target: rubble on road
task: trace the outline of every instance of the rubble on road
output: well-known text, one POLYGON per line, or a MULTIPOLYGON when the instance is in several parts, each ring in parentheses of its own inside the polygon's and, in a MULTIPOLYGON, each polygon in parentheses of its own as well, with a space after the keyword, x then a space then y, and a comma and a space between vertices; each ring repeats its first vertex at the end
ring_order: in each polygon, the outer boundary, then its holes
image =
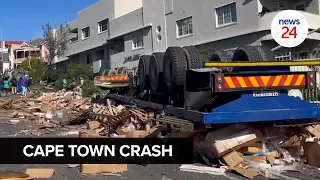
MULTIPOLYGON (((105 104, 92 104, 89 98, 83 98, 78 94, 68 91, 60 90, 62 91, 47 93, 42 93, 37 97, 31 97, 18 99, 0 100, 0 109, 12 111, 10 115, 12 119, 7 123, 16 124, 22 119, 27 119, 36 123, 39 130, 44 129, 48 132, 54 132, 60 129, 59 135, 64 136, 120 138, 180 137, 193 138, 194 142, 194 149, 202 163, 207 166, 187 165, 181 165, 180 171, 187 171, 220 175, 226 172, 234 172, 250 179, 259 176, 275 179, 282 177, 282 173, 288 171, 294 171, 297 163, 306 163, 316 167, 320 168, 320 164, 318 160, 320 157, 320 126, 316 125, 299 127, 289 127, 281 128, 264 125, 237 124, 221 127, 216 127, 212 129, 198 129, 191 131, 175 130, 157 120, 161 114, 150 110, 116 104, 110 100, 106 100, 105 104)), ((119 173, 127 171, 127 165, 94 165, 82 164, 80 167, 82 173, 96 174, 99 173, 119 173)), ((29 130, 23 130, 22 133, 37 136, 44 134, 34 129, 29 130)))

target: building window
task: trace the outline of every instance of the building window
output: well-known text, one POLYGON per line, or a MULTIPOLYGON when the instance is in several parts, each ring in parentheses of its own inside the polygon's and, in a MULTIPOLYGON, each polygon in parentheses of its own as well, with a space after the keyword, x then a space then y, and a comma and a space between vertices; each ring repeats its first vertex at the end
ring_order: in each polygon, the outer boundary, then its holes
POLYGON ((108 31, 108 19, 105 19, 99 22, 98 23, 98 33, 102 33, 103 32, 108 31))
POLYGON ((228 24, 232 24, 237 22, 236 4, 237 3, 233 3, 217 8, 216 8, 217 26, 228 25, 228 24))
POLYGON ((92 63, 91 54, 87 54, 86 57, 86 62, 87 64, 91 64, 92 63))
POLYGON ((187 18, 180 20, 176 22, 177 26, 177 36, 178 38, 181 37, 189 35, 192 35, 193 33, 192 17, 188 17, 190 18, 187 18))
POLYGON ((72 37, 70 40, 71 43, 76 42, 78 40, 78 36, 74 36, 76 37, 72 37))
POLYGON ((82 39, 86 39, 90 37, 90 27, 85 27, 87 28, 83 28, 82 31, 82 39))
POLYGON ((143 40, 143 36, 141 35, 135 35, 137 36, 133 36, 132 40, 133 46, 133 50, 143 48, 144 44, 143 40))

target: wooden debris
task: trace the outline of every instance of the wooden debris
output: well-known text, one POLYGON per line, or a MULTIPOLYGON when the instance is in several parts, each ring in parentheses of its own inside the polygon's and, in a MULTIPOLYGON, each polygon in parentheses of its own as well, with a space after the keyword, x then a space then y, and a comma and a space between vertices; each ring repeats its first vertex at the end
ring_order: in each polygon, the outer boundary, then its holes
POLYGON ((71 118, 66 121, 61 124, 63 125, 73 125, 82 124, 86 122, 87 122, 88 118, 89 120, 90 111, 86 111, 73 118, 71 118))
POLYGON ((88 122, 87 126, 88 124, 87 128, 88 126, 88 129, 93 130, 98 129, 100 126, 101 125, 100 122, 96 121, 91 121, 89 122, 88 122))

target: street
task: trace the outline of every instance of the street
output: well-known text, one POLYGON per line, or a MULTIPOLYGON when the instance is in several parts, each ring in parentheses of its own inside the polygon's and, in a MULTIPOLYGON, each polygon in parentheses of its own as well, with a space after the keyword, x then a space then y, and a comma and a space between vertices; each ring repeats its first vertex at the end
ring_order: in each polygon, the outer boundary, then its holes
MULTIPOLYGON (((55 173, 52 179, 57 180, 61 180, 65 179, 68 180, 72 179, 95 180, 105 179, 114 180, 124 179, 133 180, 147 180, 151 179, 160 180, 170 180, 168 179, 177 180, 207 180, 215 178, 215 179, 220 180, 229 179, 223 176, 215 176, 206 174, 194 173, 183 172, 178 169, 179 165, 149 165, 145 166, 137 165, 129 165, 129 169, 127 172, 115 175, 82 175, 79 171, 79 167, 71 168, 64 164, 41 164, 37 165, 27 164, 1 164, 0 169, 2 171, 17 171, 24 172, 28 168, 51 168, 55 169, 55 173)), ((22 130, 33 129, 32 122, 28 121, 21 121, 18 123, 13 125, 7 123, 9 118, 2 117, 0 121, 0 125, 1 137, 26 137, 30 136, 19 133, 22 130)), ((51 137, 55 137, 57 132, 53 133, 44 134, 41 136, 51 137)), ((240 180, 245 178, 233 174, 229 174, 230 176, 240 180)))

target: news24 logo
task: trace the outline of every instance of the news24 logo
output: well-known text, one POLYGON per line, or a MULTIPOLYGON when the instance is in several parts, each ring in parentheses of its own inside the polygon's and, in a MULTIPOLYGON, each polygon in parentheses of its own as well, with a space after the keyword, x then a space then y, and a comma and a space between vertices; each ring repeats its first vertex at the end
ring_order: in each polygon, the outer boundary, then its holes
POLYGON ((271 33, 274 40, 281 46, 289 48, 296 47, 303 43, 306 38, 307 38, 308 34, 308 23, 306 19, 300 12, 292 10, 284 10, 277 14, 274 18, 271 24, 271 33))

